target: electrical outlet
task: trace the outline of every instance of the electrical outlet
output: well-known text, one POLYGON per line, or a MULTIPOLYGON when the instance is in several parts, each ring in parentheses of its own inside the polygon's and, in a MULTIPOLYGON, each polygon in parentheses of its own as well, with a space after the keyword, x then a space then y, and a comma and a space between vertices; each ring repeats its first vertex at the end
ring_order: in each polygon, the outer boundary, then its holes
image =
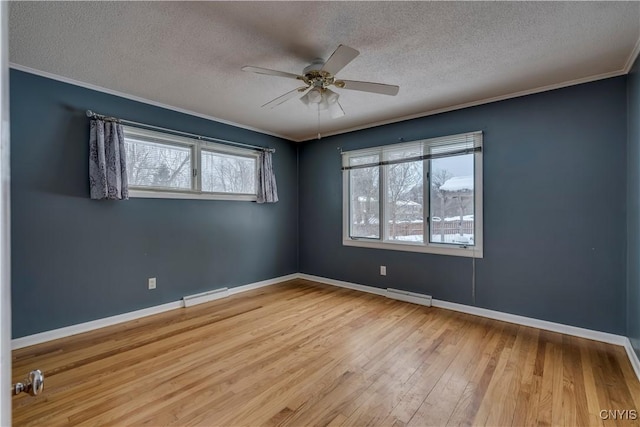
POLYGON ((386 266, 380 266, 380 275, 385 276, 386 276, 386 266))
POLYGON ((156 278, 149 278, 148 281, 148 289, 155 289, 156 287, 156 278))

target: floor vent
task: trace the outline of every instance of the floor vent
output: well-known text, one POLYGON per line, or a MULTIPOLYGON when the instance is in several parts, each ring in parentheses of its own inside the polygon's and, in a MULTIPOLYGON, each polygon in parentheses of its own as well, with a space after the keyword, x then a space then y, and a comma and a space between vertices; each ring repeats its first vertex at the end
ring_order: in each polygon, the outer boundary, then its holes
POLYGON ((389 298, 396 299, 402 301, 413 303, 430 307, 432 304, 432 296, 416 293, 400 290, 389 288, 387 288, 386 296, 389 298))
POLYGON ((183 303, 184 307, 188 307, 207 302, 218 299, 224 298, 230 295, 227 287, 201 293, 183 297, 183 303))

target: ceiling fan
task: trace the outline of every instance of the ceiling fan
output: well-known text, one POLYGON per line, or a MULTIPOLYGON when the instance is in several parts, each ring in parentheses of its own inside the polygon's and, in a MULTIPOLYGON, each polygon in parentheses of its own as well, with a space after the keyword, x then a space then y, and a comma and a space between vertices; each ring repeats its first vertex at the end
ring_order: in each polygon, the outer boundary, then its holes
POLYGON ((321 59, 317 59, 304 69, 301 75, 258 67, 252 66, 244 66, 241 70, 262 74, 295 79, 304 82, 305 86, 294 89, 261 106, 272 108, 298 96, 305 105, 317 105, 318 110, 328 110, 332 118, 344 116, 344 111, 338 101, 339 95, 328 87, 332 85, 341 89, 346 89, 395 96, 399 90, 399 86, 377 83, 338 79, 334 76, 360 54, 358 50, 340 44, 326 62, 321 59))

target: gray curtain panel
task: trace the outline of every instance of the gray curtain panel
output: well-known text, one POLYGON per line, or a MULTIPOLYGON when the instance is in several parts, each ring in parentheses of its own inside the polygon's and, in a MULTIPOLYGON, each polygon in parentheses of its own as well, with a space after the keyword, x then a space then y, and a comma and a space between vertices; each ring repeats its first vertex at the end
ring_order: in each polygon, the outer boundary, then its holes
POLYGON ((258 161, 258 182, 257 203, 274 203, 278 201, 276 179, 273 171, 272 162, 272 153, 269 151, 263 151, 260 155, 258 161))
POLYGON ((114 121, 95 119, 90 122, 89 161, 89 175, 91 199, 128 200, 128 183, 126 167, 126 159, 125 146, 122 125, 114 121))

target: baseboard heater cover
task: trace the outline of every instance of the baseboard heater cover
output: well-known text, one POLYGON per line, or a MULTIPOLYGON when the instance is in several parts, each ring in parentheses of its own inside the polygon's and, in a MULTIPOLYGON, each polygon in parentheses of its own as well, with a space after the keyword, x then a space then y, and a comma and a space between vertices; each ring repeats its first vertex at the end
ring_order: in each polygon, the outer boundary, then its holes
POLYGON ((218 289, 183 297, 183 303, 184 307, 188 307, 222 298, 229 296, 229 291, 227 287, 218 289))
POLYGON ((400 290, 389 288, 387 288, 386 296, 389 298, 396 299, 402 301, 413 303, 430 307, 432 304, 432 296, 416 293, 400 290))

